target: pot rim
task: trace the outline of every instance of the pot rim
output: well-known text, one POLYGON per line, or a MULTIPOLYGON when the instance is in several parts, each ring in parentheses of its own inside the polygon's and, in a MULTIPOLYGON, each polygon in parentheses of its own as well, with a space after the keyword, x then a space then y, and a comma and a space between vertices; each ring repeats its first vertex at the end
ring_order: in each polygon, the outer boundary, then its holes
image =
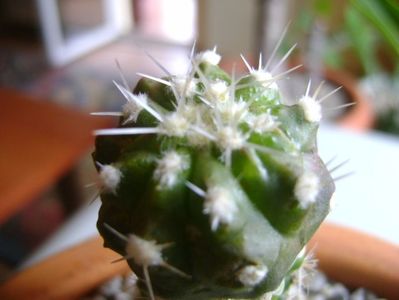
MULTIPOLYGON (((127 274, 130 270, 126 262, 110 263, 120 257, 117 253, 103 247, 103 241, 100 236, 96 236, 71 248, 54 255, 39 263, 21 272, 15 274, 0 286, 0 298, 5 299, 74 299, 87 294, 99 285, 117 275, 127 274)), ((388 299, 399 299, 399 246, 350 228, 326 222, 322 224, 307 246, 312 250, 319 261, 319 268, 332 279, 340 281, 350 286, 363 286, 388 299)))

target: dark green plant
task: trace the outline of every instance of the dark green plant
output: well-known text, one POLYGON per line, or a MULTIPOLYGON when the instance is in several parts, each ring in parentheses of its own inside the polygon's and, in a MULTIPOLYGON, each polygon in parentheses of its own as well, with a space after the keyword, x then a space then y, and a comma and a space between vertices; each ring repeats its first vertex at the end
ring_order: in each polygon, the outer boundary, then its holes
POLYGON ((299 254, 330 210, 329 202, 334 190, 334 182, 317 152, 316 136, 321 116, 321 107, 317 96, 319 88, 311 96, 309 83, 304 96, 294 105, 288 107, 282 101, 277 82, 282 75, 273 75, 268 71, 269 63, 256 69, 247 65, 249 73, 237 78, 234 72, 230 76, 217 66, 221 57, 213 51, 192 55, 192 66, 185 76, 173 76, 169 74, 164 78, 155 78, 145 74, 131 93, 126 83, 116 85, 127 100, 122 112, 118 129, 97 130, 96 147, 94 157, 102 180, 101 207, 97 224, 106 246, 120 253, 137 275, 145 280, 139 281, 152 299, 157 296, 169 299, 215 299, 272 297, 277 300, 283 292, 287 291, 295 273, 305 259, 299 254))
POLYGON ((361 60, 367 75, 362 80, 362 85, 367 92, 374 106, 377 115, 375 128, 382 131, 394 134, 399 134, 399 98, 397 92, 397 84, 399 76, 399 4, 397 1, 385 0, 353 0, 349 3, 354 7, 348 11, 347 15, 348 25, 355 48, 361 60), (386 50, 390 50, 391 54, 386 51, 384 59, 389 62, 379 59, 379 50, 383 49, 384 45, 386 50))
POLYGON ((299 12, 296 20, 297 28, 291 32, 291 39, 298 40, 298 36, 302 36, 305 41, 302 46, 305 58, 312 61, 319 61, 332 68, 345 70, 345 72, 351 72, 358 77, 366 91, 376 111, 376 121, 375 128, 381 130, 392 133, 399 133, 399 100, 395 86, 399 76, 399 2, 392 0, 350 0, 344 1, 322 0, 305 1, 307 5, 299 12), (312 52, 307 45, 311 44, 309 40, 316 39, 315 35, 309 37, 315 28, 322 28, 321 41, 317 41, 320 49, 312 52))
MULTIPOLYGON (((399 50, 399 3, 389 0, 351 0, 338 2, 331 0, 311 0, 305 1, 306 5, 298 13, 294 22, 297 26, 296 30, 291 30, 291 39, 298 40, 298 36, 302 36, 302 39, 310 39, 306 35, 311 34, 313 26, 321 25, 324 29, 325 34, 323 47, 321 55, 324 63, 334 68, 340 68, 345 69, 347 66, 346 57, 350 52, 351 63, 358 63, 360 66, 360 75, 368 75, 385 70, 387 62, 381 61, 380 56, 382 50, 391 65, 391 72, 398 66, 399 50)), ((311 51, 304 44, 304 51, 311 51)))

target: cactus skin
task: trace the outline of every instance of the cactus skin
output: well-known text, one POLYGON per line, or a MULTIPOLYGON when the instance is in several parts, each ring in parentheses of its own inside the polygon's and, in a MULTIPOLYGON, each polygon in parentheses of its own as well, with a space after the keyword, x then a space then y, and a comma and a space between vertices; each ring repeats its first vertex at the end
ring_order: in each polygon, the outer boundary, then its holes
MULTIPOLYGON (((214 62, 202 58, 206 55, 217 55, 208 51, 193 58, 192 70, 188 72, 183 89, 179 89, 176 78, 166 77, 163 82, 142 77, 133 91, 133 95, 146 94, 148 105, 160 114, 160 121, 150 111, 136 103, 140 111, 133 117, 125 110, 120 122, 120 131, 113 135, 105 130, 97 132, 96 149, 93 158, 103 166, 112 166, 119 174, 111 187, 105 183, 101 195, 101 206, 97 226, 105 241, 104 245, 123 255, 128 254, 125 241, 106 228, 105 223, 124 235, 133 234, 145 240, 160 244, 173 243, 162 249, 162 257, 167 264, 189 276, 184 276, 160 264, 147 267, 155 295, 169 299, 198 299, 255 298, 277 289, 289 272, 297 256, 329 212, 329 201, 334 191, 334 182, 317 153, 316 140, 318 122, 307 116, 307 106, 299 101, 297 105, 288 106, 283 104, 275 82, 262 79, 266 70, 249 69, 249 74, 237 79, 221 70, 214 62), (126 134, 123 130, 133 128, 154 128, 155 134, 126 134), (181 120, 167 125, 167 118, 174 112, 181 120), (181 129, 185 126, 184 120, 189 124, 186 130, 175 131, 174 125, 181 129), (191 83, 195 92, 190 93, 191 83), (136 121, 126 123, 129 118, 136 121)), ((129 265, 140 277, 145 278, 143 264, 133 258, 127 258, 129 265)), ((100 175, 104 171, 99 167, 100 175)))

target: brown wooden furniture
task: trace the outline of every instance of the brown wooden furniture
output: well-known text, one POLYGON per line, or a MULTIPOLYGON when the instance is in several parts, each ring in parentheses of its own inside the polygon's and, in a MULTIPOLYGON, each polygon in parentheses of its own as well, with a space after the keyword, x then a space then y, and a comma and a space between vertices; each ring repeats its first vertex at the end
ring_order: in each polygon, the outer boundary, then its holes
POLYGON ((0 299, 6 299, 10 300, 15 299, 60 300, 81 299, 86 294, 99 285, 117 275, 127 273, 129 269, 126 262, 112 263, 111 262, 121 257, 116 253, 103 247, 101 237, 96 237, 52 257, 16 275, 4 283, 0 285, 0 299))
POLYGON ((323 270, 330 278, 344 283, 350 287, 365 287, 376 293, 379 297, 384 297, 388 299, 399 299, 399 245, 394 244, 362 232, 352 229, 332 224, 324 223, 319 229, 314 237, 308 245, 308 249, 314 249, 315 255, 319 261, 319 268, 323 270))
POLYGON ((93 129, 111 126, 111 120, 97 117, 92 117, 87 114, 58 106, 52 102, 41 99, 33 99, 16 91, 0 89, 0 225, 10 218, 47 188, 55 183, 72 169, 82 156, 90 150, 93 144, 93 129))
MULTIPOLYGON (((55 299, 59 300, 66 299, 80 299, 97 286, 118 274, 125 274, 129 269, 126 262, 110 263, 121 256, 102 246, 102 240, 99 236, 94 238, 55 255, 22 272, 16 274, 0 286, 0 299, 18 300, 27 299, 38 299, 42 300, 55 299)), ((316 257, 319 261, 319 267, 332 278, 354 287, 365 287, 388 299, 399 299, 399 247, 382 240, 349 228, 327 223, 324 223, 316 233, 308 248, 315 252, 316 257)))

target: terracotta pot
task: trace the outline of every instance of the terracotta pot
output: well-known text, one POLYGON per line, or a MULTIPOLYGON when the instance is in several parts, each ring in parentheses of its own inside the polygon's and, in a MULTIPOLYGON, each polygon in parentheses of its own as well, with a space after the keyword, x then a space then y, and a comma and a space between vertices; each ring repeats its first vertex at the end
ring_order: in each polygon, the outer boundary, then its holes
POLYGON ((324 77, 328 80, 334 83, 339 86, 342 86, 344 91, 348 94, 349 98, 356 104, 345 111, 345 113, 338 120, 338 124, 344 127, 349 128, 353 130, 360 131, 365 131, 373 128, 375 120, 375 114, 371 104, 367 97, 358 86, 357 82, 352 76, 347 73, 340 71, 326 68, 324 71, 324 77))
MULTIPOLYGON (((97 286, 118 274, 128 273, 128 265, 124 262, 113 264, 109 263, 120 256, 115 253, 102 247, 102 240, 99 236, 90 240, 49 258, 45 261, 15 275, 0 286, 0 299, 17 300, 22 299, 39 300, 52 299, 77 299, 85 295, 97 286)), ((310 243, 310 248, 314 250, 321 269, 333 279, 339 280, 350 286, 363 286, 388 299, 399 299, 399 247, 362 233, 340 226, 329 224, 323 224, 310 243)))

